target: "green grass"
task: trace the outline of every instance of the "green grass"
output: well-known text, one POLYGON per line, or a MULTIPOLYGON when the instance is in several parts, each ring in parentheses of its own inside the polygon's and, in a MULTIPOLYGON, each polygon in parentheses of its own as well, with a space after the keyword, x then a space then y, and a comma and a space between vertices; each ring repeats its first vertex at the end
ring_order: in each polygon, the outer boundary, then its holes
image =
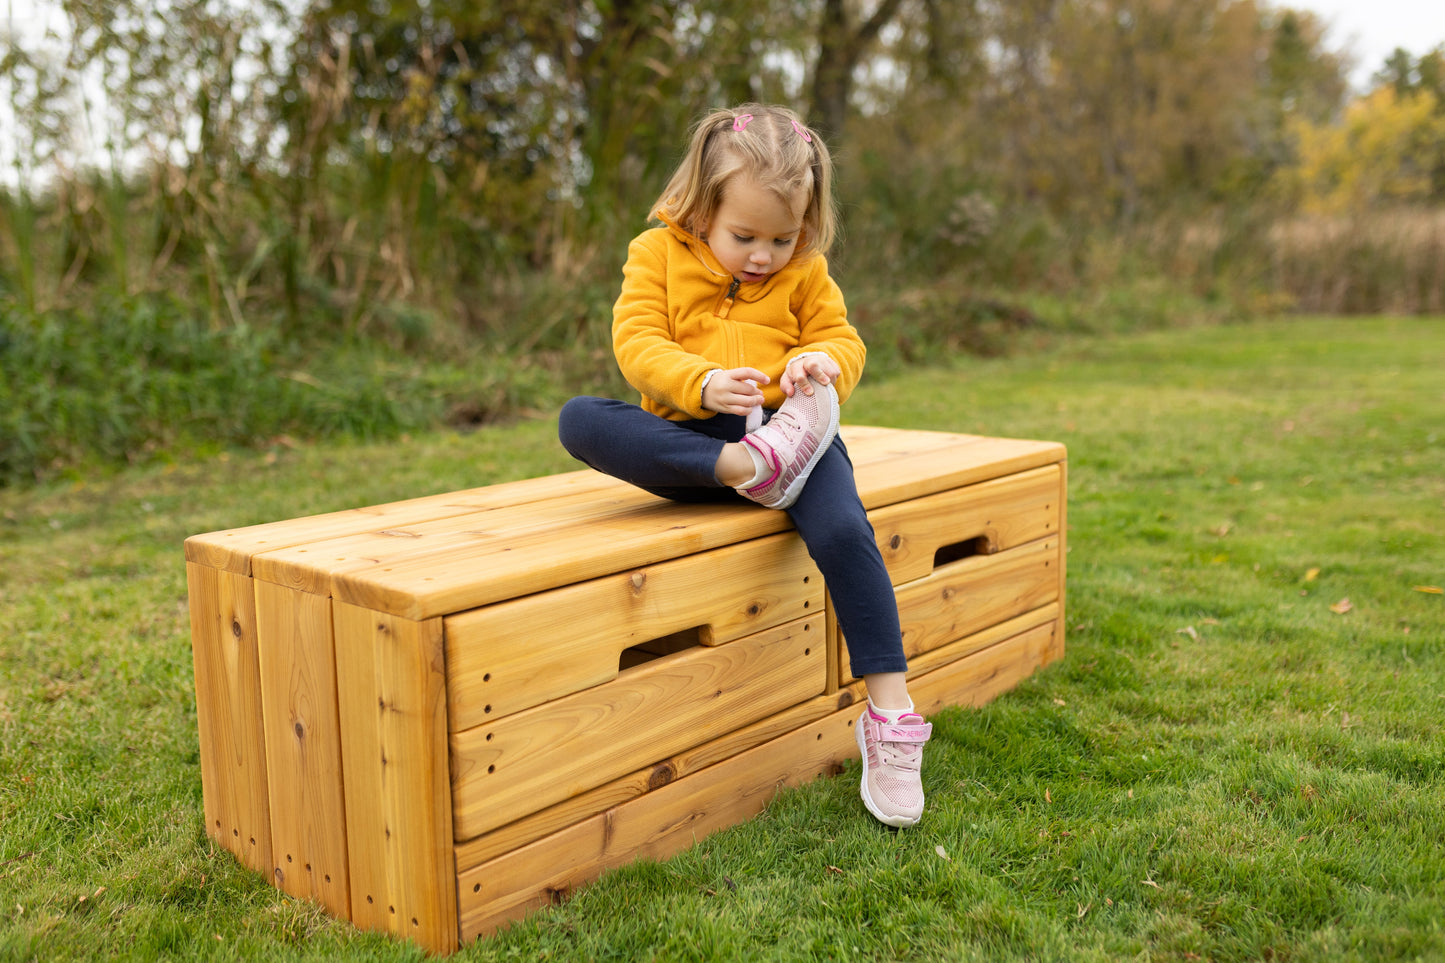
MULTIPOLYGON (((1064 440, 1070 448, 1068 650, 1065 659, 983 709, 940 713, 924 770, 930 810, 920 828, 895 834, 875 824, 856 800, 856 772, 785 793, 761 818, 714 836, 668 862, 624 867, 560 906, 464 950, 459 959, 1096 960, 1376 960, 1445 958, 1445 596, 1416 589, 1445 586, 1445 328, 1430 320, 1294 320, 1073 342, 1039 357, 968 361, 861 386, 845 412, 848 421, 1064 440)), ((283 447, 187 464, 133 468, 99 482, 0 490, 0 959, 421 959, 419 950, 353 929, 273 890, 204 837, 181 540, 198 532, 572 468, 544 420, 386 443, 283 447)))

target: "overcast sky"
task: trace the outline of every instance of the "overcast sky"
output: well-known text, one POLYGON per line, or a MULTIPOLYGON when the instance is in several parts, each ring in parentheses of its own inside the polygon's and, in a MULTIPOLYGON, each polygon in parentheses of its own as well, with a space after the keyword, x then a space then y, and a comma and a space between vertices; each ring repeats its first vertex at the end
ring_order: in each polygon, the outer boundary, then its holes
POLYGON ((1417 57, 1445 42, 1445 0, 1297 0, 1281 5, 1314 11, 1330 28, 1326 35, 1326 46, 1333 50, 1347 49, 1357 60, 1351 79, 1354 87, 1360 91, 1367 87, 1370 77, 1382 67, 1385 60, 1397 47, 1402 47, 1417 57))

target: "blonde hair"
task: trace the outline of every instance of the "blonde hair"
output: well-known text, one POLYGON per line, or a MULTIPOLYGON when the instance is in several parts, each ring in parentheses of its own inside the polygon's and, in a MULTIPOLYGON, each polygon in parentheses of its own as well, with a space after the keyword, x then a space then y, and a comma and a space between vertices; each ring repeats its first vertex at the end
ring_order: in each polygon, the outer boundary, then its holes
POLYGON ((685 230, 701 235, 721 203, 729 180, 739 173, 776 194, 789 207, 801 190, 808 197, 797 255, 826 254, 836 236, 838 219, 832 192, 832 161, 821 136, 806 127, 795 113, 784 107, 748 103, 732 108, 712 111, 695 124, 686 154, 653 207, 653 220, 665 215, 685 230))

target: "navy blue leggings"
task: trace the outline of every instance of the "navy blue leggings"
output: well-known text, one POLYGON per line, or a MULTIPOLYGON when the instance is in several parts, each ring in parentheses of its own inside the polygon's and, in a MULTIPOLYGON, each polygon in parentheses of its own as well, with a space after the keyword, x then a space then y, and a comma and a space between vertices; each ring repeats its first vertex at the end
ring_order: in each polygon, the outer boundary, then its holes
MULTIPOLYGON (((857 491, 851 462, 841 439, 836 439, 815 467, 797 501, 787 511, 825 581, 849 650, 851 670, 855 676, 907 670, 894 591, 857 491)), ((734 500, 741 504, 754 504, 717 480, 713 470, 724 444, 742 439, 746 422, 742 416, 719 414, 708 420, 668 421, 625 401, 585 396, 569 400, 560 414, 559 437, 567 451, 586 465, 662 497, 681 502, 712 502, 734 500)))

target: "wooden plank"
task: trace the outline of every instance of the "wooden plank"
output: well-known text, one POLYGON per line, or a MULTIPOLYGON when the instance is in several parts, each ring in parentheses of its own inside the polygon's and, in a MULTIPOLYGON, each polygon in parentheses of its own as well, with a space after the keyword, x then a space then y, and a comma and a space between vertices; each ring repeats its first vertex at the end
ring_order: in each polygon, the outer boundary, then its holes
MULTIPOLYGON (((1062 623, 1058 620, 1062 609, 1054 602, 1018 616, 998 625, 950 644, 920 654, 910 659, 909 670, 909 686, 913 686, 915 680, 1004 640, 1022 635, 1044 626, 1050 627, 1050 646, 1057 650, 1047 660, 1052 661, 1062 654, 1062 623)), ((862 683, 854 681, 848 691, 862 683)))
POLYGON ((1065 617, 1066 605, 1066 575, 1068 551, 1067 498, 1067 462, 1061 462, 1059 466, 1060 470, 1059 485, 1059 504, 1060 508, 1059 529, 1060 547, 1058 569, 1059 586, 1058 591, 1058 604, 1060 608, 1059 621, 1059 655, 1062 656, 1066 623, 1065 617))
MULTIPOLYGON (((674 755, 469 840, 457 842, 458 870, 468 869, 630 800, 661 788, 717 762, 757 746, 816 721, 840 708, 838 697, 820 695, 741 728, 727 733, 702 745, 674 755)), ((843 703, 850 705, 854 696, 845 693, 843 703)))
POLYGON ((715 646, 823 610, 823 581, 800 539, 784 533, 479 608, 444 620, 451 727, 460 731, 616 678, 622 651, 671 634, 697 629, 696 642, 715 646))
POLYGON ((895 585, 926 576, 933 570, 938 551, 956 548, 988 555, 1038 539, 1060 534, 1060 467, 1053 465, 874 510, 870 515, 879 548, 895 585), (979 546, 960 543, 980 542, 979 546))
MULTIPOLYGON (((786 515, 742 504, 677 505, 623 486, 521 504, 489 512, 385 529, 265 552, 252 561, 256 577, 416 620, 455 612, 790 529, 786 515), (556 546, 565 542, 569 550, 560 558, 556 546)), ((870 508, 1049 464, 1062 458, 1064 448, 1058 444, 938 433, 865 430, 854 454, 861 496, 870 508)))
POLYGON ((255 582, 259 660, 273 848, 272 881, 287 894, 320 902, 334 915, 350 919, 349 878, 341 749, 330 600, 259 581, 255 582))
POLYGON ((1057 463, 1065 459, 1066 447, 1055 442, 994 438, 940 432, 844 426, 840 431, 853 458, 858 491, 866 509, 872 509, 1057 463))
MULTIPOLYGON (((502 856, 458 873, 461 937, 467 942, 563 897, 606 870, 639 859, 660 859, 686 848, 711 833, 754 816, 765 808, 780 789, 837 772, 845 761, 858 756, 852 729, 859 710, 854 705, 753 749, 502 856)), ((1052 622, 948 664, 911 683, 915 704, 929 714, 946 705, 980 705, 997 696, 1054 656, 1052 622)), ((859 806, 858 819, 871 819, 859 806)))
POLYGON ((455 838, 470 838, 610 781, 637 768, 746 725, 822 693, 826 672, 822 613, 716 647, 690 649, 623 672, 615 681, 453 735, 452 744, 455 838))
POLYGON ((385 931, 411 939, 432 952, 451 952, 457 945, 456 883, 446 745, 447 725, 441 621, 413 622, 337 602, 334 613, 353 922, 362 928, 385 931))
POLYGON ((241 574, 251 574, 251 559, 257 554, 315 542, 536 501, 594 491, 626 489, 625 483, 588 469, 540 478, 522 480, 376 505, 195 535, 185 541, 186 560, 241 574))
POLYGON ((256 647, 256 617, 251 578, 188 562, 187 571, 205 824, 209 835, 251 869, 268 875, 273 861, 260 684, 256 647))
POLYGON ((848 754, 852 723, 845 713, 830 716, 726 762, 600 814, 539 841, 460 874, 458 882, 463 942, 470 940, 565 895, 610 868, 640 859, 661 859, 718 830, 758 815, 784 786, 801 784, 836 771, 848 754))
MULTIPOLYGON (((863 693, 861 685, 856 689, 815 698, 656 763, 475 838, 457 843, 458 871, 464 871, 618 805, 809 724, 829 714, 861 701, 863 693)), ((945 648, 924 654, 910 663, 910 675, 917 676, 1058 618, 1058 607, 1052 604, 989 628, 945 648)))
MULTIPOLYGON (((387 573, 403 560, 417 558, 432 560, 431 575, 422 579, 423 586, 436 575, 487 584, 494 578, 491 569, 477 568, 449 573, 448 562, 459 549, 490 551, 504 565, 510 541, 537 529, 564 533, 569 527, 581 530, 613 518, 627 518, 628 512, 666 503, 636 488, 613 485, 601 490, 580 491, 537 501, 448 515, 404 525, 377 526, 335 538, 303 542, 257 554, 251 562, 254 577, 317 594, 331 594, 364 607, 377 608, 368 601, 336 593, 335 580, 351 572, 377 570, 387 573)), ((414 609, 395 613, 417 620, 446 612, 438 611, 418 617, 414 609)))
MULTIPOLYGON (((607 504, 599 500, 574 507, 555 501, 548 506, 529 506, 488 519, 485 530, 450 531, 441 526, 409 529, 410 543, 363 547, 346 564, 332 569, 330 581, 334 596, 364 606, 417 618, 451 614, 472 608, 781 532, 792 527, 786 514, 748 505, 703 505, 617 499, 607 504), (389 549, 386 557, 377 556, 380 548, 389 549)), ((271 577, 261 569, 274 560, 265 555, 257 560, 258 577, 271 577)))
POLYGON ((905 654, 910 658, 958 640, 989 625, 1016 617, 1057 599, 1058 541, 1047 539, 994 555, 960 560, 935 571, 932 575, 899 587, 897 593, 905 654))

